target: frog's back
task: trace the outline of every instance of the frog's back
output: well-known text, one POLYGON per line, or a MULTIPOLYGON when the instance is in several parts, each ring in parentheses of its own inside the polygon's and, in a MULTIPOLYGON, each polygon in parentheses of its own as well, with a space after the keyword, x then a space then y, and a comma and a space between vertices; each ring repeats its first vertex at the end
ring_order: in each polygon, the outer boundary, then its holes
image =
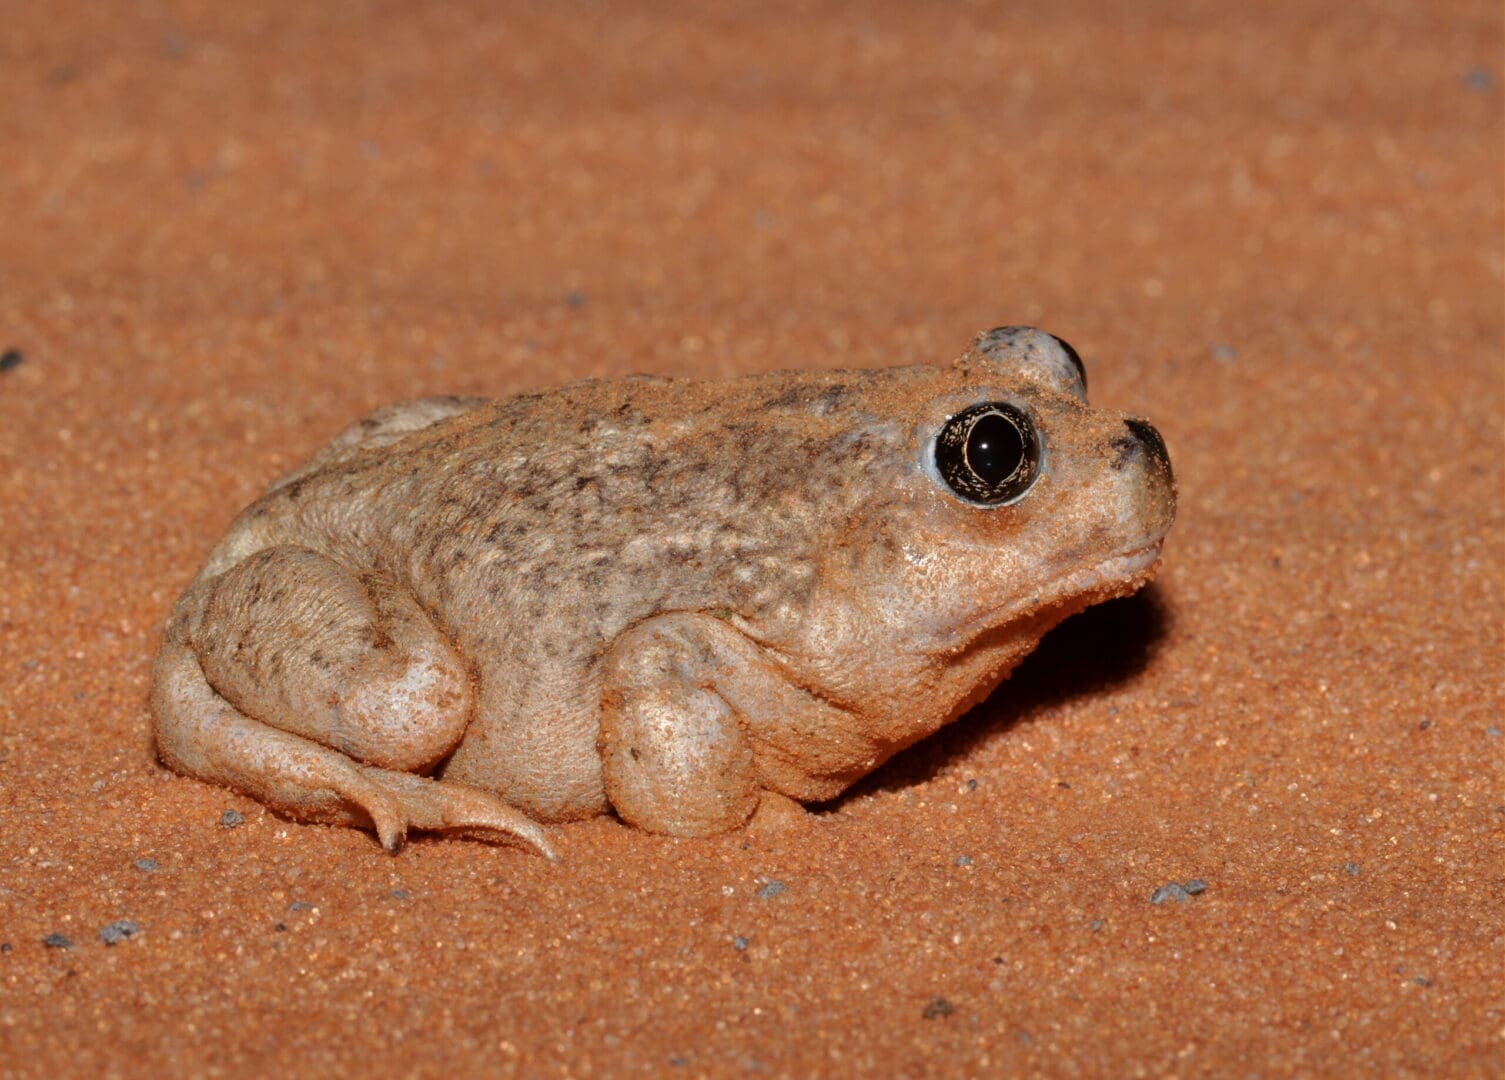
POLYGON ((844 510, 874 498, 872 463, 893 451, 897 433, 870 401, 936 371, 925 369, 779 371, 710 382, 645 376, 584 380, 504 399, 436 398, 395 405, 367 416, 338 436, 306 465, 279 480, 239 517, 200 575, 209 578, 268 545, 303 544, 406 583, 437 611, 452 606, 455 589, 467 584, 467 602, 525 601, 534 608, 564 581, 593 582, 591 612, 572 611, 608 632, 643 606, 716 606, 755 612, 801 600, 810 585, 815 548, 844 510))
POLYGON ((814 567, 834 520, 875 498, 873 463, 893 452, 906 433, 862 413, 854 380, 874 374, 832 371, 769 374, 713 383, 639 376, 573 383, 552 391, 491 402, 381 449, 361 485, 381 494, 365 500, 388 535, 368 538, 404 561, 385 567, 417 589, 438 610, 462 604, 506 609, 525 624, 565 616, 596 643, 648 611, 723 608, 753 615, 778 605, 798 605, 813 584, 814 567))

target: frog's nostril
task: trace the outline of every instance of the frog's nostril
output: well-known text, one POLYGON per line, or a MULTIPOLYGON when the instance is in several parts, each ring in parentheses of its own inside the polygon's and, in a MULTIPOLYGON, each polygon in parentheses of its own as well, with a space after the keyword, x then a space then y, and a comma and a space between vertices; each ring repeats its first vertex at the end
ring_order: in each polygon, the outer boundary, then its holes
POLYGON ((1150 460, 1154 462, 1169 476, 1171 469, 1170 459, 1163 438, 1155 427, 1147 421, 1139 418, 1126 418, 1125 425, 1139 443, 1150 460))

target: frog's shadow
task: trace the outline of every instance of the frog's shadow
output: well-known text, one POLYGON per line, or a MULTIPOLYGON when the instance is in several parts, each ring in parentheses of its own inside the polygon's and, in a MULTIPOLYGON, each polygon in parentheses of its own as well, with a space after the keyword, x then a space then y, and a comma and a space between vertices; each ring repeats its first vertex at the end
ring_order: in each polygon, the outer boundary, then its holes
POLYGON ((1087 696, 1127 680, 1147 666, 1173 622, 1172 609, 1154 583, 1131 596, 1099 604, 1066 620, 1046 635, 1038 646, 985 701, 940 731, 900 754, 835 798, 809 808, 818 812, 838 811, 850 800, 883 791, 900 791, 928 782, 991 738, 1028 719, 1040 709, 1081 696, 1087 696))

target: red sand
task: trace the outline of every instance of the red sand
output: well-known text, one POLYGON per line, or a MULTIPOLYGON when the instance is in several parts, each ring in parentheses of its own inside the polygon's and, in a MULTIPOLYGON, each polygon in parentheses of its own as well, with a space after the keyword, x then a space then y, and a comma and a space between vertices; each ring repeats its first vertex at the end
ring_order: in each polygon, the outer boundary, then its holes
POLYGON ((1499 1075, 1502 1070, 1502 636, 1502 27, 1498 5, 1178 4, 732 8, 693 23, 591 3, 500 18, 475 5, 13 5, 0 38, 0 346, 23 354, 0 380, 0 1074, 348 1074, 709 1075, 1499 1075), (166 609, 241 504, 365 409, 410 395, 514 391, 589 372, 709 372, 950 358, 977 329, 1007 321, 1044 324, 1083 352, 1097 403, 1143 412, 1167 435, 1184 508, 1152 593, 1073 619, 988 704, 807 822, 779 832, 673 842, 602 820, 558 830, 559 866, 508 848, 422 839, 393 859, 366 833, 290 824, 239 796, 166 773, 150 755, 145 704, 149 662, 166 609), (1150 904, 1155 888, 1198 877, 1208 888, 1185 903, 1150 904), (140 933, 109 948, 97 931, 124 918, 140 933))

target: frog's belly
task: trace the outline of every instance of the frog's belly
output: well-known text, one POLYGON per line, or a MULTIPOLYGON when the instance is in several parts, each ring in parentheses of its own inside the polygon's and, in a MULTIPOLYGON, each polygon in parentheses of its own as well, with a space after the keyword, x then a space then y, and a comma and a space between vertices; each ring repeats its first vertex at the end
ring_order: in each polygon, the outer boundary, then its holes
POLYGON ((527 709, 502 710, 489 707, 484 691, 478 711, 460 745, 443 768, 443 778, 489 791, 543 823, 592 817, 609 809, 603 785, 601 761, 596 747, 599 724, 599 708, 543 701, 527 709))

